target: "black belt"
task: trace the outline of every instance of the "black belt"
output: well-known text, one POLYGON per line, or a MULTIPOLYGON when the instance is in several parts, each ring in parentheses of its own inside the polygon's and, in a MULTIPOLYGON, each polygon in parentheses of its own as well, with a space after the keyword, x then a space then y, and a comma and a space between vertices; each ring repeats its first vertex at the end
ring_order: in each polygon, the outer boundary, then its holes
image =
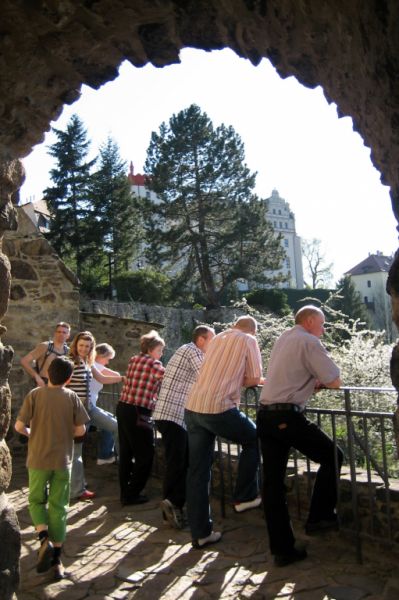
POLYGON ((304 411, 303 410, 298 404, 286 403, 275 403, 273 404, 261 404, 260 409, 260 410, 273 411, 292 411, 300 413, 304 411))

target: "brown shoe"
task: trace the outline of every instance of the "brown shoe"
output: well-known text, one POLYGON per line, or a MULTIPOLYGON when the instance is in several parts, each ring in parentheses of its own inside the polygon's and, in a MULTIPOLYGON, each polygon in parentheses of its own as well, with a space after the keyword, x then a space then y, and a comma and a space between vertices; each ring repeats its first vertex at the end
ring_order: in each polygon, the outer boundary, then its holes
POLYGON ((55 581, 59 581, 66 577, 67 575, 61 561, 58 562, 52 566, 53 572, 53 577, 55 581))

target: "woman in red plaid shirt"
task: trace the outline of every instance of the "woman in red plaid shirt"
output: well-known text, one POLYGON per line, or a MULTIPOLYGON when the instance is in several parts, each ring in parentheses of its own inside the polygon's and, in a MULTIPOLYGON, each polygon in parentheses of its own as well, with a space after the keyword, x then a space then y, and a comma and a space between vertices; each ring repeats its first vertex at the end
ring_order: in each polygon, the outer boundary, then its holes
POLYGON ((154 408, 165 369, 160 361, 165 345, 164 341, 154 329, 140 338, 140 354, 130 359, 120 399, 116 409, 120 449, 119 460, 119 476, 122 505, 142 504, 149 500, 147 496, 141 493, 145 486, 151 471, 154 454, 154 427, 151 415, 154 408))

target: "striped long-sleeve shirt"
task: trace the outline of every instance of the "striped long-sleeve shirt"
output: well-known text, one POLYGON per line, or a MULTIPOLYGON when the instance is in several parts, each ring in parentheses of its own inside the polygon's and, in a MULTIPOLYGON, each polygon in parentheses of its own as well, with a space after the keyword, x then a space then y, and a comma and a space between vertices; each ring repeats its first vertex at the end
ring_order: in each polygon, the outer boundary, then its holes
POLYGON ((208 348, 197 380, 191 389, 185 408, 193 412, 214 414, 224 412, 239 405, 241 388, 245 377, 252 378, 260 378, 262 374, 262 366, 260 350, 255 337, 234 328, 218 334, 212 341, 208 348))

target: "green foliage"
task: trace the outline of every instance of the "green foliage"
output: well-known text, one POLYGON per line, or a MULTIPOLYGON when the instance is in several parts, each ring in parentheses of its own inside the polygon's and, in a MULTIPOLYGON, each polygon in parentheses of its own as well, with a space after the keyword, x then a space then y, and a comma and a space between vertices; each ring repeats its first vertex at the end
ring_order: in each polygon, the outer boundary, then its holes
POLYGON ((121 159, 118 145, 110 138, 100 147, 99 158, 88 162, 89 145, 86 128, 77 116, 73 115, 64 131, 53 129, 58 140, 49 148, 49 154, 56 159, 56 167, 49 172, 54 185, 45 190, 44 195, 51 212, 50 231, 47 237, 66 264, 77 273, 82 285, 82 291, 92 295, 110 296, 112 280, 117 274, 127 270, 137 254, 142 235, 140 208, 133 200, 126 174, 126 163, 121 159), (98 159, 98 169, 93 173, 94 166, 98 159))
POLYGON ((152 304, 156 304, 160 305, 171 300, 171 281, 169 277, 163 273, 149 268, 136 271, 124 273, 117 276, 114 280, 114 285, 116 290, 118 301, 135 301, 152 304))
POLYGON ((358 291, 356 290, 354 285, 350 276, 343 276, 337 284, 336 292, 329 302, 330 307, 339 313, 339 317, 347 323, 356 320, 359 322, 359 328, 365 329, 370 327, 371 325, 370 317, 358 291))
POLYGON ((107 298, 111 297, 108 272, 109 272, 108 263, 108 257, 103 255, 100 248, 84 263, 81 275, 81 292, 87 296, 93 298, 107 298))
POLYGON ((192 341, 192 334, 193 330, 192 326, 188 326, 187 324, 183 324, 181 327, 181 342, 184 344, 188 343, 192 341))
POLYGON ((111 256, 111 263, 113 278, 120 272, 127 270, 137 252, 141 232, 140 215, 133 202, 129 183, 126 175, 127 169, 126 163, 121 159, 118 145, 110 138, 101 146, 99 157, 99 167, 92 177, 91 194, 98 237, 99 252, 111 256))
POLYGON ((90 195, 90 171, 96 160, 86 161, 89 150, 89 142, 87 138, 87 132, 77 115, 72 115, 65 132, 57 129, 52 128, 58 140, 49 148, 49 154, 56 159, 56 166, 49 172, 54 185, 44 190, 44 197, 47 202, 51 215, 50 230, 47 236, 52 245, 62 258, 68 257, 70 264, 77 274, 81 278, 84 263, 93 252, 96 244, 96 237, 91 218, 92 206, 90 195))
POLYGON ((272 226, 266 219, 267 201, 258 198, 253 192, 255 184, 255 174, 251 174, 244 162, 244 148, 241 140, 233 128, 222 125, 216 129, 206 114, 195 104, 171 117, 168 124, 162 123, 158 133, 153 132, 147 154, 145 168, 150 187, 158 196, 160 202, 145 201, 143 205, 146 239, 148 243, 147 257, 151 265, 162 265, 163 269, 178 274, 178 284, 181 290, 185 289, 192 290, 198 283, 208 306, 218 306, 226 289, 241 278, 257 282, 267 282, 266 270, 274 271, 280 267, 284 255, 279 236, 275 236, 272 226))
POLYGON ((310 303, 316 304, 318 306, 325 303, 331 295, 331 290, 326 289, 322 288, 312 289, 298 289, 284 288, 284 292, 287 297, 288 304, 295 313, 298 310, 303 306, 310 303))
POLYGON ((284 315, 290 312, 290 308, 287 302, 287 294, 282 289, 256 289, 246 293, 245 296, 248 303, 253 306, 265 308, 276 314, 284 315))

